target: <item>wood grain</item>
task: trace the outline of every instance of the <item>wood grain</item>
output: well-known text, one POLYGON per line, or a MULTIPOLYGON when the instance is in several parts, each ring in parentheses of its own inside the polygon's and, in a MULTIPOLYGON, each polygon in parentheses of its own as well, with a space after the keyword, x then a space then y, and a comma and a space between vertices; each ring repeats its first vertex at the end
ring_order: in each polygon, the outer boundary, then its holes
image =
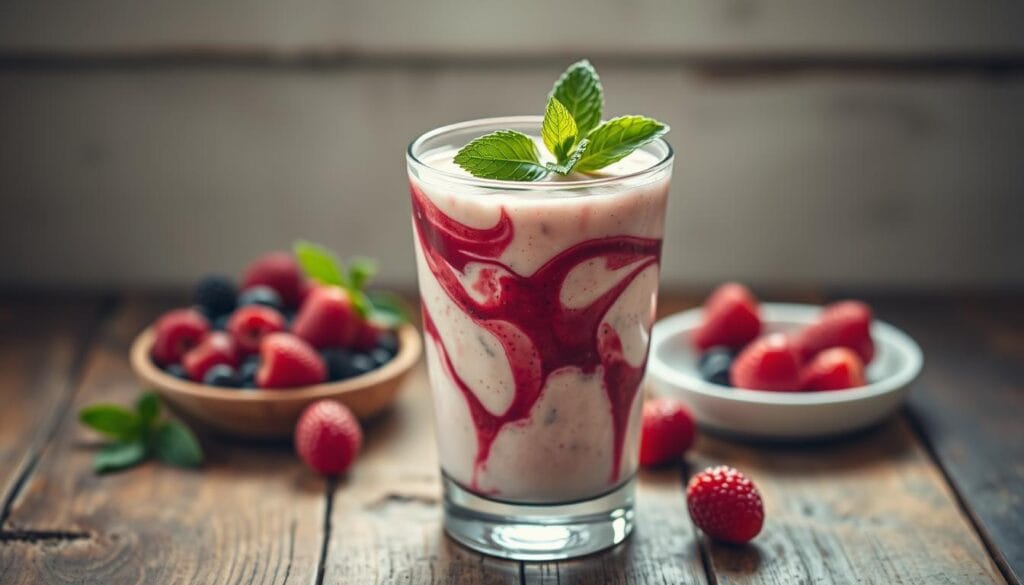
POLYGON ((0 405, 0 480, 0 527, 4 521, 19 482, 31 467, 58 419, 66 410, 71 398, 84 346, 97 319, 102 303, 98 297, 80 297, 70 298, 55 296, 3 295, 0 299, 0 405))
MULTIPOLYGON (((90 468, 97 440, 67 416, 11 510, 6 531, 49 531, 69 533, 71 537, 55 541, 18 542, 1 546, 0 571, 3 583, 312 583, 320 556, 326 483, 304 470, 288 445, 265 446, 229 444, 206 438, 207 461, 202 471, 185 471, 153 463, 119 474, 96 476, 90 468)), ((105 329, 88 357, 74 408, 97 401, 129 402, 139 394, 139 386, 125 359, 129 341, 169 303, 128 301, 105 329)))

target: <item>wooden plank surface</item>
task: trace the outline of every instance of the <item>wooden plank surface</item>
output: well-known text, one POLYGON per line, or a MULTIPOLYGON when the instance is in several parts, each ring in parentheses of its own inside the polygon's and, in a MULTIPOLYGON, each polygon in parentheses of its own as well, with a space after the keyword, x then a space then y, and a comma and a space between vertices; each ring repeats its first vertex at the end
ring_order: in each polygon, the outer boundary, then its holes
POLYGON ((37 296, 23 294, 0 296, 0 405, 0 480, 0 526, 2 526, 19 483, 34 463, 58 419, 67 409, 80 368, 82 349, 99 317, 102 302, 99 297, 83 297, 37 296))
MULTIPOLYGON (((151 462, 125 473, 97 476, 90 469, 97 439, 67 416, 13 506, 4 531, 51 531, 65 533, 65 538, 41 541, 22 539, 0 545, 0 581, 7 583, 309 583, 314 580, 320 555, 326 490, 324 481, 304 469, 288 446, 240 445, 205 439, 208 460, 202 471, 184 471, 151 462)), ((73 409, 98 401, 131 402, 141 390, 126 360, 129 341, 169 303, 129 301, 107 325, 88 357, 73 409)))
POLYGON ((926 368, 910 400, 911 417, 956 490, 1004 573, 1019 584, 1024 576, 1024 413, 1024 297, 1006 295, 955 299, 871 299, 879 315, 902 328, 923 345, 926 368))

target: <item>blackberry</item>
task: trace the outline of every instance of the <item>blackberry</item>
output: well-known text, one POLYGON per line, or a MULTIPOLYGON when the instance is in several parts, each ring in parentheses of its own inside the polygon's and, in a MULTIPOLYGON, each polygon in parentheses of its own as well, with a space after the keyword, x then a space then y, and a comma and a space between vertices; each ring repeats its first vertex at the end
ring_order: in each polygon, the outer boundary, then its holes
POLYGON ((193 301, 209 319, 214 320, 223 315, 231 313, 236 305, 237 290, 232 280, 226 276, 213 274, 202 278, 195 287, 193 294, 193 301))

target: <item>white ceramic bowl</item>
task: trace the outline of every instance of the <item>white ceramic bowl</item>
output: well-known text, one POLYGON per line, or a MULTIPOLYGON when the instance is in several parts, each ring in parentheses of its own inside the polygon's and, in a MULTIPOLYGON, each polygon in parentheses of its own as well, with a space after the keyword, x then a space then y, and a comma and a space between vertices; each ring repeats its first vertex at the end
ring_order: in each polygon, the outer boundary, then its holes
MULTIPOLYGON (((922 366, 922 353, 917 343, 907 335, 891 325, 875 320, 871 331, 877 352, 866 372, 869 384, 862 387, 842 390, 810 392, 772 392, 729 388, 703 381, 697 370, 699 353, 690 343, 690 332, 699 325, 701 309, 697 308, 670 316, 656 323, 653 330, 647 377, 648 387, 654 394, 679 398, 690 407, 699 425, 707 429, 750 438, 788 440, 829 437, 848 433, 877 423, 895 411, 905 400, 910 384, 918 375, 922 366)), ((796 304, 766 303, 760 306, 766 332, 785 332, 795 330, 815 320, 821 310, 820 306, 796 304)))

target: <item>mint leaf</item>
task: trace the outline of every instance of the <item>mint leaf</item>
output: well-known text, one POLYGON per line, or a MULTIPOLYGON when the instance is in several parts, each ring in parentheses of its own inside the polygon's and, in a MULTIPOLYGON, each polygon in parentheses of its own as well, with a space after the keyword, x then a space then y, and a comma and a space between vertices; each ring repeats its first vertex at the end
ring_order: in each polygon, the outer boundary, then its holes
POLYGON ((576 169, 581 172, 589 172, 600 169, 620 160, 639 148, 668 132, 668 126, 656 120, 642 116, 622 116, 605 122, 593 130, 587 137, 590 142, 588 149, 579 162, 576 169))
POLYGON ((145 392, 138 400, 136 404, 136 410, 140 419, 143 430, 151 426, 158 416, 160 411, 160 406, 159 399, 154 392, 145 392))
POLYGON ((371 311, 370 318, 375 321, 389 327, 396 327, 410 321, 410 317, 404 302, 398 295, 382 291, 369 291, 367 297, 371 306, 371 311))
POLYGON ((170 464, 181 467, 197 467, 203 462, 203 454, 200 444, 189 428, 178 422, 170 421, 160 426, 153 438, 153 447, 156 454, 160 459, 170 464))
POLYGON ((94 470, 98 473, 103 473, 125 469, 134 466, 146 459, 147 453, 145 446, 141 441, 126 443, 117 443, 106 445, 94 456, 93 463, 94 470))
POLYGON ((568 158, 577 139, 578 129, 572 115, 559 100, 552 96, 548 102, 543 120, 541 133, 545 146, 556 158, 557 164, 563 164, 568 158))
POLYGON ((600 123, 603 105, 603 91, 598 74, 588 60, 584 59, 569 66, 555 83, 550 96, 556 98, 571 114, 575 121, 579 138, 586 137, 588 133, 600 123))
POLYGON ((298 262, 307 276, 324 284, 348 287, 349 283, 340 262, 329 249, 307 241, 299 241, 294 244, 294 252, 298 262))
POLYGON ((79 413, 80 422, 98 432, 120 441, 131 441, 138 438, 141 434, 142 428, 141 418, 135 413, 118 405, 108 404, 96 404, 82 409, 79 413))
POLYGON ((454 158, 454 162, 474 176, 482 178, 503 180, 526 181, 538 180, 548 173, 547 169, 540 163, 536 145, 530 137, 519 132, 508 130, 499 130, 476 139, 461 149, 454 158))
POLYGON ((348 279, 352 288, 362 290, 370 281, 377 272, 377 266, 375 261, 369 258, 361 257, 351 259, 348 271, 348 279))
POLYGON ((583 156, 589 145, 589 139, 583 139, 567 161, 563 164, 548 163, 546 166, 551 171, 563 175, 571 174, 583 156))

